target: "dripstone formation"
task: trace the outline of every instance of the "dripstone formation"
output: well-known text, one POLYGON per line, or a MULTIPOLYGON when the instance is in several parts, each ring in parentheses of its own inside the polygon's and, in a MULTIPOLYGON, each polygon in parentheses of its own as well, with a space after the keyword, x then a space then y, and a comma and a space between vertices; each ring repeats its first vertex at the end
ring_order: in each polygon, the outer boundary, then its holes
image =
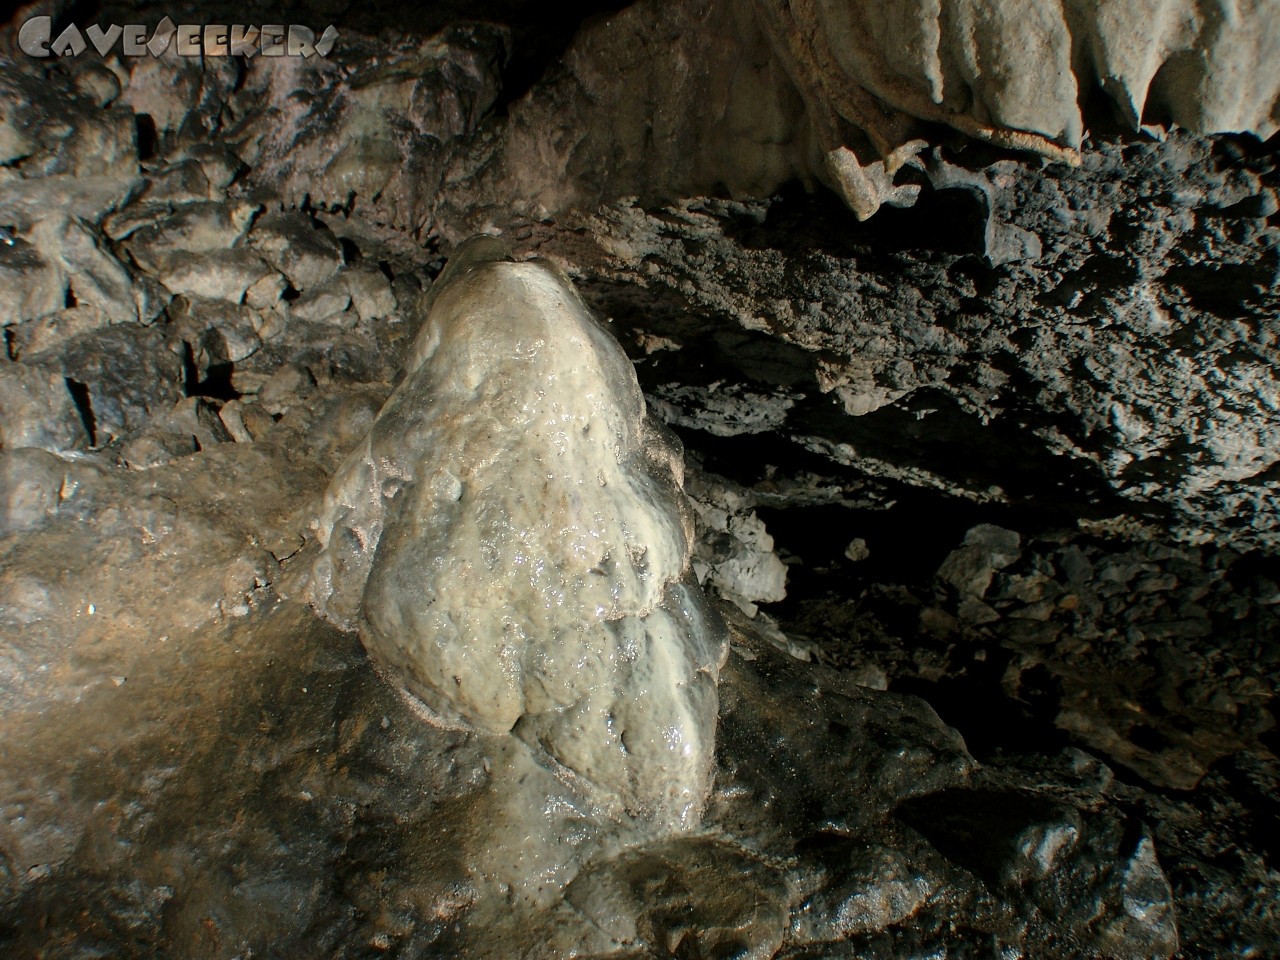
POLYGON ((658 832, 696 827, 709 788, 717 709, 716 678, 727 652, 727 635, 717 615, 707 607, 690 565, 692 518, 680 490, 683 452, 646 415, 633 368, 614 339, 594 322, 568 282, 547 266, 486 258, 474 245, 461 249, 432 290, 431 310, 406 360, 406 375, 361 443, 336 473, 320 516, 313 602, 337 624, 358 628, 375 663, 437 722, 495 734, 513 733, 589 787, 588 796, 619 818, 634 818, 658 832))
POLYGON ((6 957, 782 958, 1271 956, 1280 952, 1276 692, 1280 677, 1280 234, 1276 4, 938 4, 760 0, 542 6, 499 1, 363 8, 308 4, 289 18, 339 35, 326 57, 26 56, 15 42, 20 23, 263 23, 276 14, 237 2, 177 6, 33 4, 0 29, 0 951, 6 957))

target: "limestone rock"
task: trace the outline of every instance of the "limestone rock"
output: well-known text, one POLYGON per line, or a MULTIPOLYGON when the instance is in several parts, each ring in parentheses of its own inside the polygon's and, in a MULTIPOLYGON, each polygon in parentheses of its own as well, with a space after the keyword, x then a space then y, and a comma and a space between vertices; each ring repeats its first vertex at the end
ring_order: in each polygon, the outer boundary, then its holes
POLYGON ((754 391, 735 384, 726 386, 714 383, 705 387, 689 386, 669 386, 656 391, 652 401, 656 413, 667 423, 700 429, 719 436, 732 436, 767 433, 782 427, 795 401, 785 390, 754 391))
POLYGON ((181 204, 197 203, 215 198, 217 194, 201 166, 195 159, 173 162, 148 177, 147 187, 140 194, 140 200, 149 203, 181 204))
POLYGON ((316 287, 289 303, 288 313, 291 318, 309 322, 323 322, 338 323, 340 317, 351 304, 351 296, 343 283, 336 281, 316 287))
POLYGON ((167 409, 180 396, 183 380, 181 358, 170 350, 160 330, 135 324, 120 324, 92 331, 71 339, 59 350, 56 361, 66 379, 78 392, 83 415, 95 445, 144 427, 155 412, 167 409))
POLYGON ((79 305, 63 309, 37 320, 22 324, 13 329, 11 351, 14 359, 21 359, 25 356, 43 353, 54 354, 67 341, 79 335, 110 324, 109 317, 95 306, 79 305))
POLYGON ((38 448, 19 448, 0 451, 0 537, 26 532, 36 529, 56 513, 61 500, 67 470, 65 462, 59 457, 38 448))
MULTIPOLYGON (((1002 146, 1077 165, 1085 125, 1080 106, 1095 86, 1101 87, 1134 130, 1153 121, 1204 133, 1249 131, 1264 140, 1278 129, 1280 78, 1270 66, 1280 53, 1280 30, 1270 4, 1253 5, 1227 16, 1181 0, 1151 4, 1114 2, 1066 8, 1055 0, 1027 0, 1014 13, 994 0, 967 0, 945 5, 915 0, 888 10, 873 0, 706 0, 678 5, 642 0, 581 30, 566 56, 565 68, 516 107, 500 141, 478 152, 471 182, 486 201, 471 227, 494 215, 497 196, 515 197, 525 215, 539 217, 626 196, 660 199, 709 192, 724 184, 735 197, 768 195, 789 179, 824 183, 840 194, 859 219, 867 219, 884 205, 911 206, 929 178, 921 154, 939 141, 937 125, 1002 146)), ((1036 237, 996 227, 989 238, 992 262, 1010 262, 1034 255, 1036 237)))
POLYGON ((625 851, 614 860, 597 863, 577 877, 565 892, 568 902, 618 943, 696 944, 704 956, 731 953, 740 957, 767 958, 775 956, 785 936, 789 916, 778 907, 784 898, 782 878, 764 863, 732 845, 707 838, 694 841, 676 840, 625 851))
POLYGON ((67 277, 58 265, 49 261, 28 241, 20 239, 12 245, 0 251, 0 323, 13 324, 45 317, 62 309, 66 304, 67 277))
POLYGON ((55 175, 66 175, 77 178, 108 177, 130 177, 137 174, 138 159, 132 111, 114 105, 103 108, 95 99, 78 94, 64 76, 54 74, 38 77, 29 71, 6 69, 0 79, 0 156, 4 164, 21 164, 23 177, 34 179, 55 175))
POLYGON ((208 299, 243 303, 248 290, 274 272, 260 257, 243 248, 233 248, 174 258, 158 275, 161 282, 173 293, 208 299))
POLYGON ((74 220, 97 227, 111 214, 127 204, 143 185, 143 180, 131 174, 78 176, 68 174, 37 178, 0 180, 0 215, 8 225, 16 227, 20 235, 50 216, 57 220, 74 220))
MULTIPOLYGON (((150 146, 157 151, 179 153, 183 146, 192 142, 207 143, 217 141, 224 115, 224 104, 241 82, 240 69, 233 57, 192 58, 177 55, 172 39, 163 56, 124 57, 125 76, 120 102, 130 107, 135 114, 147 118, 146 125, 155 143, 150 146)), ((166 17, 161 23, 167 23, 172 38, 173 22, 166 17)), ((227 149, 216 142, 213 148, 215 152, 227 149)))
POLYGON ((0 446, 8 450, 26 447, 37 447, 54 453, 86 446, 89 441, 89 436, 66 379, 62 372, 47 366, 13 362, 0 363, 0 397, 3 401, 4 416, 0 418, 0 446))
MULTIPOLYGON (((826 0, 644 0, 595 19, 532 5, 483 4, 467 16, 527 15, 510 69, 502 27, 442 25, 465 4, 424 5, 374 39, 345 33, 330 58, 6 58, 0 89, 0 956, 118 955, 783 958, 1272 956, 1277 938, 1275 698, 1280 679, 1277 171, 1274 144, 1158 126, 1274 125, 1275 19, 1268 4, 896 4, 826 0), (478 228, 559 263, 636 362, 633 369, 550 270, 448 242, 478 228), (369 651, 306 606, 323 580, 328 615, 360 630, 369 651), (690 466, 641 411, 681 431, 690 466), (1119 106, 1123 130, 1110 126, 1094 83, 1119 106), (1072 162, 1044 165, 972 138, 1072 162)), ((84 13, 66 0, 42 0, 0 29, 6 53, 24 15, 84 13)))
POLYGON ((266 214, 256 222, 249 238, 249 244, 289 281, 296 290, 306 293, 320 286, 334 275, 343 262, 342 250, 330 232, 299 211, 285 211, 266 214))
POLYGON ((54 214, 28 231, 33 243, 57 261, 67 279, 68 296, 75 303, 83 303, 99 310, 113 323, 150 323, 164 306, 144 288, 136 288, 133 275, 106 247, 105 242, 94 229, 77 220, 64 220, 54 214))
POLYGON ((197 141, 182 146, 178 154, 180 158, 185 158, 198 164, 215 195, 220 195, 247 169, 245 163, 226 142, 205 142, 197 141))
POLYGON ((358 264, 345 268, 342 272, 342 280, 351 297, 352 306, 362 320, 366 321, 383 319, 392 316, 397 310, 397 301, 390 282, 380 269, 368 265, 358 264))
POLYGON ((250 126, 243 156, 251 164, 253 181, 279 190, 288 206, 301 206, 307 197, 315 208, 348 209, 357 205, 381 221, 417 233, 430 221, 451 163, 498 93, 501 67, 506 55, 506 32, 498 27, 480 23, 454 27, 427 41, 402 40, 389 49, 352 35, 327 58, 281 65, 279 59, 256 57, 239 96, 254 105, 267 104, 250 126))
POLYGON ((193 455, 200 447, 193 432, 174 432, 155 427, 150 428, 126 441, 121 448, 118 461, 125 467, 136 470, 164 466, 176 459, 193 455))
POLYGON ((162 219, 131 232, 126 245, 131 255, 143 268, 152 273, 163 273, 192 255, 226 250, 234 245, 244 233, 260 208, 256 204, 199 201, 181 204, 171 209, 164 208, 162 219))
POLYGON ((257 331, 262 321, 258 313, 246 305, 219 300, 204 300, 181 297, 176 298, 170 312, 176 335, 190 347, 192 360, 201 380, 205 380, 228 365, 240 363, 258 351, 261 346, 257 331))
POLYGON ((681 456, 647 420, 633 370, 615 341, 594 322, 569 284, 544 265, 497 261, 482 242, 451 262, 451 275, 437 283, 430 315, 412 349, 403 380, 365 440, 340 469, 326 497, 318 533, 326 550, 315 567, 313 595, 318 610, 344 626, 359 624, 362 640, 382 669, 438 719, 496 734, 513 731, 598 792, 593 801, 659 832, 694 825, 706 798, 714 740, 717 672, 726 648, 718 618, 705 604, 689 566, 691 523, 680 490, 681 456))
POLYGON ((700 476, 689 484, 688 490, 694 509, 697 534, 693 563, 701 583, 734 604, 749 617, 755 617, 760 602, 773 603, 785 599, 786 568, 774 551, 774 541, 753 509, 751 498, 712 477, 700 476))
POLYGON ((954 586, 961 595, 976 599, 985 595, 995 573, 1019 559, 1020 538, 1016 532, 985 524, 970 529, 966 534, 962 546, 950 554, 939 569, 938 577, 954 586))

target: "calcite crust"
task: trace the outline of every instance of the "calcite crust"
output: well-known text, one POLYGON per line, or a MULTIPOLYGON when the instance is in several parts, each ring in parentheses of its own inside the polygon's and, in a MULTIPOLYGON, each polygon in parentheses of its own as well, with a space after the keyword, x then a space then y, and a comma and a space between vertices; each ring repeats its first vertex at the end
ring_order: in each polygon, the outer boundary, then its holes
POLYGON ((648 419, 632 366, 612 336, 596 323, 567 280, 547 265, 494 260, 493 245, 483 242, 460 254, 438 284, 428 318, 412 350, 406 373, 364 442, 340 468, 326 497, 318 531, 325 549, 314 570, 313 601, 328 618, 359 633, 374 661, 435 720, 494 734, 513 732, 586 788, 611 813, 672 829, 696 823, 709 783, 717 708, 715 682, 727 648, 725 629, 704 599, 690 568, 691 521, 682 492, 682 459, 678 443, 648 419))

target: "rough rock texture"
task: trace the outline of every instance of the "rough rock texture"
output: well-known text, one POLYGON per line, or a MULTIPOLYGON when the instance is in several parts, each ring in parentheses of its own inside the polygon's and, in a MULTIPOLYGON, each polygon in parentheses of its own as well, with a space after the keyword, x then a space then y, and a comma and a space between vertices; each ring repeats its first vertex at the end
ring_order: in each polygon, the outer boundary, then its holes
POLYGON ((390 47, 353 37, 329 60, 302 61, 283 69, 255 69, 236 97, 244 104, 268 103, 267 109, 245 110, 245 123, 231 135, 244 142, 239 154, 252 166, 251 180, 280 193, 287 205, 349 210, 358 205, 370 220, 417 234, 424 231, 447 183, 447 174, 467 135, 472 133, 498 94, 507 34, 499 28, 466 24, 428 39, 405 38, 390 47))
MULTIPOLYGON (((1280 389, 1275 320, 1280 260, 1270 198, 1277 188, 1274 161, 1179 137, 1164 144, 1102 143, 1078 169, 1056 167, 1050 176, 999 160, 980 169, 998 218, 1038 237, 1044 251, 1035 259, 996 267, 981 263, 982 236, 931 245, 928 225, 935 216, 976 217, 962 190, 887 225, 892 250, 828 208, 796 196, 783 203, 696 202, 661 211, 622 205, 577 220, 578 232, 552 235, 540 249, 558 253, 601 286, 596 301, 606 314, 622 313, 637 286, 698 311, 700 341, 761 334, 800 348, 761 360, 747 352, 721 369, 682 376, 678 395, 656 375, 652 385, 671 421, 721 435, 738 433, 736 412, 710 397, 788 387, 793 401, 776 415, 773 433, 790 436, 802 447, 873 473, 888 472, 980 500, 1020 503, 1044 493, 1026 485, 1057 460, 1074 483, 1111 489, 1138 511, 1195 543, 1212 538, 1244 548, 1277 545, 1280 523, 1271 475, 1280 456, 1280 389), (931 458, 926 450, 947 450, 966 434, 977 456, 931 458)), ((632 336, 666 338, 689 345, 689 324, 650 311, 632 336)), ((649 366, 679 365, 678 353, 654 353, 649 366)))
MULTIPOLYGON (((1186 132, 1274 123, 1274 20, 1269 5, 1021 5, 1018 34, 1002 5, 905 6, 891 23, 870 3, 533 4, 308 7, 344 32, 329 61, 133 58, 5 61, 0 102, 0 730, 0 952, 7 957, 173 956, 898 957, 907 956, 1200 957, 1280 955, 1276 690, 1280 684, 1276 361, 1277 219, 1275 143, 1186 132), (731 650, 719 673, 715 747, 701 758, 702 818, 671 834, 625 822, 626 763, 617 749, 591 789, 583 762, 615 732, 554 706, 507 729, 512 698, 478 704, 504 721, 435 727, 378 676, 356 637, 316 618, 307 604, 325 493, 374 447, 411 480, 385 510, 400 526, 379 613, 420 613, 431 560, 471 546, 468 486, 446 482, 475 466, 480 413, 450 414, 466 444, 414 445, 383 418, 403 400, 488 393, 494 410, 539 401, 524 379, 468 386, 435 361, 472 338, 510 343, 481 322, 420 366, 413 351, 459 237, 476 231, 505 234, 522 272, 535 252, 558 262, 630 356, 647 408, 683 440, 693 532, 680 521, 680 588, 731 624, 731 650), (783 15, 815 25, 798 49, 776 25, 783 15), (446 544, 412 537, 411 502, 446 544), (859 59, 804 72, 823 49, 859 59), (1045 165, 1001 142, 1069 160, 1045 165)), ((473 569, 438 600, 483 622, 475 593, 510 611, 513 597, 473 569)), ((231 3, 165 5, 177 21, 268 22, 275 9, 231 3)), ((472 481, 497 506, 543 484, 515 463, 472 481)), ((544 533, 588 504, 565 497, 526 511, 544 533)), ((543 585, 574 581, 573 541, 538 538, 559 563, 543 585)), ((158 11, 120 2, 100 19, 155 22, 158 11)), ((492 350, 471 371, 535 362, 492 350)), ((514 448, 554 459, 539 437, 505 435, 514 448)), ((672 491, 676 465, 668 449, 653 487, 672 491)), ((448 407, 403 405, 427 429, 448 407)), ((348 615, 359 620, 367 579, 358 572, 348 615)), ((640 407, 630 372, 612 347, 631 407, 640 407)), ((587 694, 593 710, 616 691, 604 683, 587 694)), ((667 596, 640 623, 654 633, 667 596)))

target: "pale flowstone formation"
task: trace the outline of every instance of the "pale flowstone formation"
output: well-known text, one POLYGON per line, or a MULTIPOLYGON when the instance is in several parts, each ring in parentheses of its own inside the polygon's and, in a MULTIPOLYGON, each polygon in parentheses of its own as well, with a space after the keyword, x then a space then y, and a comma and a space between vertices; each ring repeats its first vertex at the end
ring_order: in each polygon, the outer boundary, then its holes
POLYGON ((565 56, 565 69, 513 106, 496 161, 480 169, 506 178, 505 186, 480 189, 517 198, 535 216, 593 206, 600 198, 631 195, 671 198, 727 188, 735 197, 766 196, 790 179, 823 182, 839 194, 859 219, 871 217, 882 205, 911 206, 926 182, 939 190, 955 184, 936 150, 946 144, 944 125, 972 138, 1074 165, 1096 111, 1085 108, 1095 89, 1101 89, 1125 125, 1154 132, 1172 126, 1199 133, 1248 132, 1266 140, 1280 123, 1280 19, 1276 0, 1220 5, 1177 0, 1070 2, 1059 0, 904 0, 694 0, 681 4, 642 0, 581 30, 565 56))
POLYGON ((814 172, 830 183, 861 219, 872 215, 882 203, 910 204, 915 188, 897 183, 895 173, 935 141, 915 120, 943 123, 975 138, 1077 164, 1086 124, 1081 107, 1091 86, 1101 86, 1130 127, 1139 128, 1150 110, 1156 123, 1169 123, 1198 132, 1252 132, 1265 140, 1280 123, 1280 74, 1270 66, 1280 54, 1279 6, 1272 0, 1246 4, 1204 5, 1176 0, 1074 2, 1022 0, 1012 4, 991 0, 915 0, 890 6, 865 0, 750 0, 777 55, 805 102, 825 167, 814 172), (849 138, 850 125, 863 135, 849 138))
POLYGON ((412 349, 404 378, 362 443, 338 471, 325 498, 318 531, 324 550, 314 569, 313 600, 320 612, 347 629, 358 626, 364 644, 389 679, 422 704, 431 719, 495 734, 514 732, 612 817, 671 830, 696 824, 709 787, 717 709, 716 678, 728 647, 724 627, 702 597, 690 565, 692 522, 681 491, 683 470, 679 445, 648 420, 633 368, 615 340, 595 322, 566 279, 545 265, 498 260, 497 241, 482 240, 456 255, 438 284, 428 318, 412 349))

